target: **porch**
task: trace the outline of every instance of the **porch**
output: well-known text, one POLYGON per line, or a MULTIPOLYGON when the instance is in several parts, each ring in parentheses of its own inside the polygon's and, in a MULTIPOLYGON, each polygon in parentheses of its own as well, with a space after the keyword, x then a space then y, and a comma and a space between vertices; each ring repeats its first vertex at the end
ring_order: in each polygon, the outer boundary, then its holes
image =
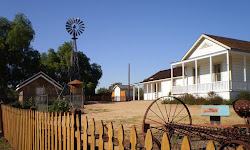
POLYGON ((203 56, 180 61, 181 62, 176 62, 171 64, 171 70, 174 67, 182 67, 182 78, 177 81, 173 80, 173 76, 171 79, 172 83, 172 94, 179 94, 188 93, 192 94, 207 93, 211 91, 219 92, 223 92, 238 91, 236 92, 250 91, 250 77, 249 73, 250 65, 250 60, 249 53, 231 51, 225 50, 227 51, 222 51, 208 55, 203 56))

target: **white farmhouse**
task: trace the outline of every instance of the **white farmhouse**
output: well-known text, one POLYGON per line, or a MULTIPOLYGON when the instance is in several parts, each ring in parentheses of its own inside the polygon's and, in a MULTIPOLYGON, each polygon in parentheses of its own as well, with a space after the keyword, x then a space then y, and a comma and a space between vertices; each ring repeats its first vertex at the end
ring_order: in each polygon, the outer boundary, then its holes
POLYGON ((135 90, 136 86, 143 85, 144 89, 144 100, 152 100, 163 96, 167 96, 171 92, 172 95, 180 95, 186 93, 202 96, 206 96, 208 92, 213 91, 225 99, 235 98, 240 92, 246 91, 250 92, 250 42, 205 34, 202 34, 198 40, 194 44, 183 57, 180 61, 171 63, 171 69, 161 71, 150 77, 142 82, 133 84, 133 90, 135 90))

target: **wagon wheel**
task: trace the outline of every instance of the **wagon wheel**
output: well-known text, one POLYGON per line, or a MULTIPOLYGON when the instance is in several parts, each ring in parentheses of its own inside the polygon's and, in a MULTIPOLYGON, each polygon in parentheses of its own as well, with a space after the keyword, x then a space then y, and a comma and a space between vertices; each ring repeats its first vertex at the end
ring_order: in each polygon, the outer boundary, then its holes
POLYGON ((218 149, 221 150, 235 150, 241 145, 243 149, 247 149, 246 150, 250 149, 250 145, 248 143, 240 141, 230 141, 225 143, 218 149))
POLYGON ((144 116, 142 128, 143 132, 146 133, 147 129, 151 129, 153 136, 154 146, 160 148, 160 143, 162 139, 163 133, 167 132, 172 146, 177 144, 177 143, 181 141, 182 135, 181 137, 181 132, 177 129, 172 127, 177 124, 182 124, 191 125, 192 121, 190 113, 186 105, 179 99, 175 97, 167 96, 156 99, 152 102, 146 111, 144 116))

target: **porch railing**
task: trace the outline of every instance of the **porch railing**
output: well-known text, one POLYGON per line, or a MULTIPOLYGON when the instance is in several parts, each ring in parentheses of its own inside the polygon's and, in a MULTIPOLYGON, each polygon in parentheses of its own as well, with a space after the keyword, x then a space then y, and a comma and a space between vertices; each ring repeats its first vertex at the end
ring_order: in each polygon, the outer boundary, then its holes
POLYGON ((176 94, 191 93, 198 93, 203 92, 216 91, 229 90, 229 86, 227 81, 218 81, 220 82, 216 82, 208 83, 198 84, 182 86, 173 86, 172 92, 174 93, 172 94, 176 94))
POLYGON ((230 86, 229 88, 228 81, 220 81, 218 82, 206 83, 194 85, 178 86, 173 86, 173 94, 193 93, 207 92, 212 91, 223 91, 228 90, 229 92, 229 89, 235 91, 250 91, 250 82, 238 81, 232 81, 230 82, 230 86))
POLYGON ((249 91, 250 89, 250 82, 238 81, 231 81, 231 89, 235 91, 249 91))

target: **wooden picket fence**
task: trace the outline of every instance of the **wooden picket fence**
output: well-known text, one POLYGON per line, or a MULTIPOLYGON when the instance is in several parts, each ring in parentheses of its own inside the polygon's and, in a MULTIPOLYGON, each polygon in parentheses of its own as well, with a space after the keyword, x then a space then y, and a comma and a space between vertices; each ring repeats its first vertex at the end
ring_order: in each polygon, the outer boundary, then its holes
MULTIPOLYGON (((123 127, 121 124, 118 131, 117 139, 119 144, 114 146, 114 134, 112 122, 108 124, 108 140, 109 141, 105 142, 104 135, 104 126, 101 120, 99 127, 99 132, 100 133, 96 134, 95 123, 94 118, 91 122, 91 134, 88 134, 88 121, 86 116, 82 127, 81 123, 80 114, 72 113, 47 113, 30 110, 27 110, 10 107, 5 105, 1 105, 2 120, 4 136, 14 148, 16 150, 85 150, 105 150, 115 150, 113 149, 123 150, 127 149, 136 150, 138 142, 137 135, 135 127, 131 127, 130 144, 130 148, 124 148, 124 132, 123 127)), ((150 130, 148 130, 145 139, 145 150, 151 150, 153 147, 153 141, 152 134, 150 130)), ((170 146, 168 138, 166 133, 164 133, 161 144, 161 150, 170 150, 170 146)), ((181 147, 182 150, 189 150, 191 149, 189 141, 187 137, 184 137, 181 147)), ((210 141, 207 146, 207 150, 215 150, 215 147, 213 141, 210 141)), ((238 149, 243 149, 242 147, 238 147, 238 149)))

